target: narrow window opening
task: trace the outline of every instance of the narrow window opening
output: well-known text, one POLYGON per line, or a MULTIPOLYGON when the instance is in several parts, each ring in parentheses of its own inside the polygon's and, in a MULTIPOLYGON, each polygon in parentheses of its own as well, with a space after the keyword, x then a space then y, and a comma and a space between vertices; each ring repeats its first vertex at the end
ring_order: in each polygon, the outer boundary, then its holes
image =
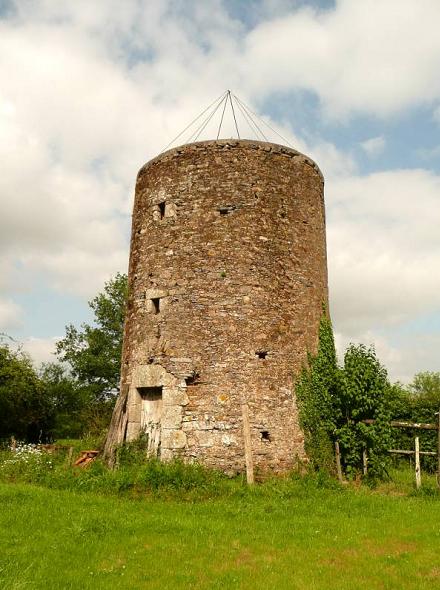
POLYGON ((160 202, 158 205, 160 214, 160 218, 163 219, 165 215, 166 206, 166 202, 164 201, 165 202, 160 202))
POLYGON ((159 314, 160 312, 160 298, 152 298, 151 301, 154 314, 159 314))
POLYGON ((227 215, 233 212, 236 208, 236 206, 234 205, 226 205, 218 208, 220 215, 227 215))
POLYGON ((261 431, 261 440, 264 441, 271 442, 271 437, 269 431, 265 430, 261 431))
POLYGON ((185 378, 185 381, 186 385, 194 385, 198 384, 200 378, 200 374, 198 372, 194 371, 191 375, 185 378))
POLYGON ((268 352, 269 351, 258 351, 255 353, 259 359, 266 359, 268 352))

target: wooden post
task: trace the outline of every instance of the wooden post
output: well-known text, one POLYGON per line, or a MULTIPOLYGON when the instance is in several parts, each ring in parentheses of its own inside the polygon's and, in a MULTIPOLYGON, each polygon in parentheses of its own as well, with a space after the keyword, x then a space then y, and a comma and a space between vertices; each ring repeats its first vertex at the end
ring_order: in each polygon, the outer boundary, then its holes
POLYGON ((341 459, 339 443, 338 441, 335 441, 335 451, 336 463, 338 479, 340 483, 343 483, 343 478, 341 464, 341 459))
POLYGON ((367 475, 368 467, 368 461, 367 450, 368 449, 364 448, 362 453, 363 465, 363 475, 365 476, 367 475))
POLYGON ((11 447, 10 447, 12 452, 15 452, 16 450, 16 440, 14 436, 11 436, 11 447))
POLYGON ((73 446, 68 447, 68 451, 66 459, 66 463, 67 467, 71 467, 72 463, 73 450, 73 446))
POLYGON ((246 468, 247 484, 254 484, 254 471, 252 451, 252 445, 250 425, 249 416, 249 408, 247 403, 243 399, 242 404, 243 434, 244 440, 244 444, 245 460, 246 468))
POLYGON ((440 408, 437 414, 437 487, 439 487, 440 489, 440 408))
POLYGON ((416 483, 416 487, 418 490, 421 486, 421 482, 420 463, 419 442, 419 437, 415 437, 415 471, 416 483))

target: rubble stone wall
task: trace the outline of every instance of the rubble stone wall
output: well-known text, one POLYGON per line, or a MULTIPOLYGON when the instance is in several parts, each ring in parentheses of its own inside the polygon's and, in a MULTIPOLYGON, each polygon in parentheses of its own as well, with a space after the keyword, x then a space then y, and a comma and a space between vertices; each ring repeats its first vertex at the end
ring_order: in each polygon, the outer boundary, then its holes
POLYGON ((323 178, 315 162, 294 150, 267 142, 224 140, 189 144, 164 153, 145 165, 139 172, 136 185, 129 272, 129 301, 125 332, 121 385, 129 390, 127 440, 139 436, 141 428, 141 387, 162 387, 163 408, 159 454, 164 459, 179 456, 233 473, 245 471, 242 404, 248 404, 253 458, 256 470, 283 471, 304 455, 303 436, 299 425, 293 384, 308 352, 316 351, 322 307, 328 300, 323 189, 323 178))

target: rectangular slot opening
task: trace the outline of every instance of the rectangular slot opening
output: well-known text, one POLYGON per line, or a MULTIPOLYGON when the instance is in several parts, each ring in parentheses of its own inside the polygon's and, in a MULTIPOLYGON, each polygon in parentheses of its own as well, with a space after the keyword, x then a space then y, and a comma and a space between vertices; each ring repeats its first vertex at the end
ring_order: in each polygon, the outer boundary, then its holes
POLYGON ((151 299, 153 312, 155 314, 159 314, 160 312, 160 298, 153 298, 151 299))
POLYGON ((219 207, 218 210, 221 216, 222 215, 227 215, 232 213, 236 208, 236 206, 234 205, 225 205, 219 207))
POLYGON ((164 201, 158 204, 160 214, 160 218, 163 219, 165 215, 166 207, 166 202, 164 201))

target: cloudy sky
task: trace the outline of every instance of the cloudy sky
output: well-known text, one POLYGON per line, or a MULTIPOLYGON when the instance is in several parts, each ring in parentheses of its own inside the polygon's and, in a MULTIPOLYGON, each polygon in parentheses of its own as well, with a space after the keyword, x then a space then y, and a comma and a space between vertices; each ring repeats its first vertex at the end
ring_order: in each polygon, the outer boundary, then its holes
POLYGON ((134 180, 140 166, 161 151, 178 132, 213 99, 229 87, 300 150, 312 155, 325 174, 331 311, 340 351, 350 340, 374 344, 392 379, 409 380, 417 370, 440 370, 440 21, 440 0, 74 0, 0 0, 0 329, 21 341, 38 362, 49 358, 56 338, 63 336, 65 324, 91 320, 87 303, 117 271, 126 272, 134 180))

